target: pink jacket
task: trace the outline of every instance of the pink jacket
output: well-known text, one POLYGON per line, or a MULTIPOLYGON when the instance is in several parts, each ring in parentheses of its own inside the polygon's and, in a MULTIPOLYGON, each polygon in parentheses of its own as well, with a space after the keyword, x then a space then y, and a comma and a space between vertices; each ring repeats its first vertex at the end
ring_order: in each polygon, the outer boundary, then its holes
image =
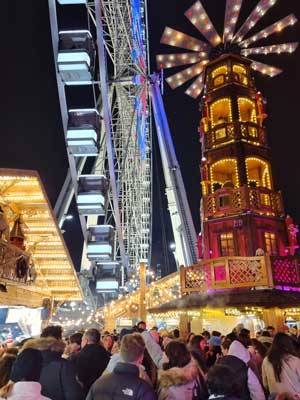
POLYGON ((6 398, 8 400, 52 400, 42 395, 41 394, 41 387, 40 383, 36 382, 18 382, 14 384, 13 385, 6 398))

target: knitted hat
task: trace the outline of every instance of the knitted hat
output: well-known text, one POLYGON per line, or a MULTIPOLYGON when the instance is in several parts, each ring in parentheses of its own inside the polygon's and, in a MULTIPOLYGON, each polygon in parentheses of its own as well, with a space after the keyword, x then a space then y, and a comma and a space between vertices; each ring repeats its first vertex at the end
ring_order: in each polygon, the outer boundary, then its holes
POLYGON ((10 379, 14 382, 25 381, 31 381, 38 382, 39 380, 42 367, 42 361, 43 361, 41 353, 39 350, 28 348, 21 352, 17 358, 14 364, 10 375, 10 379))

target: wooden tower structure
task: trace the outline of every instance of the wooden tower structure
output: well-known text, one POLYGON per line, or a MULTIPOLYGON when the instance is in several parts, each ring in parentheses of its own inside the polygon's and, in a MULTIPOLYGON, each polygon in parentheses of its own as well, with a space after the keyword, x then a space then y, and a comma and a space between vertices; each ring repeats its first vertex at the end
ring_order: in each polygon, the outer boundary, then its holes
POLYGON ((251 61, 239 55, 226 54, 209 63, 205 71, 206 92, 202 100, 202 117, 200 131, 200 138, 202 146, 201 172, 202 178, 202 200, 201 210, 203 225, 203 254, 205 259, 226 256, 249 256, 262 255, 263 252, 272 255, 288 255, 288 239, 281 193, 275 190, 272 176, 271 157, 264 121, 267 115, 264 109, 264 103, 261 93, 257 91, 251 75, 251 61))

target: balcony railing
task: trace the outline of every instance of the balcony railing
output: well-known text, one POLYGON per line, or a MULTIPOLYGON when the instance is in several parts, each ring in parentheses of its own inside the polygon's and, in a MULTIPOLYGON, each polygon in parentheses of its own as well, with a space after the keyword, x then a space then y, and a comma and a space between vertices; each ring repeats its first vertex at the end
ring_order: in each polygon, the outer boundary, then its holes
POLYGON ((300 287, 299 261, 296 257, 288 256, 272 256, 266 255, 259 257, 225 257, 206 260, 189 267, 181 267, 180 274, 181 288, 182 294, 187 294, 193 292, 200 292, 210 290, 217 290, 258 287, 283 287, 296 288, 300 287))
POLYGON ((240 140, 244 140, 254 144, 267 145, 267 139, 265 130, 254 123, 250 122, 235 122, 231 123, 225 123, 219 124, 205 133, 205 149, 208 150, 225 144, 232 141, 240 140))
POLYGON ((217 190, 215 193, 207 195, 203 197, 204 214, 206 218, 226 216, 232 215, 238 212, 252 211, 261 214, 281 217, 284 213, 283 202, 281 192, 275 192, 268 189, 260 187, 258 188, 250 188, 245 186, 237 189, 225 188, 217 190))

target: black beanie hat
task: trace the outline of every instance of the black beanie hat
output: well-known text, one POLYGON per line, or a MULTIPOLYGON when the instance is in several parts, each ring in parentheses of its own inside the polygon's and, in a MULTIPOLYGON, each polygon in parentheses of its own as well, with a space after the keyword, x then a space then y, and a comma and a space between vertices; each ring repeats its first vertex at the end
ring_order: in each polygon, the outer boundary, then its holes
POLYGON ((28 348, 21 352, 18 356, 14 364, 10 375, 10 379, 14 382, 25 381, 31 381, 38 382, 39 380, 42 367, 42 361, 43 361, 41 353, 39 350, 28 348))

